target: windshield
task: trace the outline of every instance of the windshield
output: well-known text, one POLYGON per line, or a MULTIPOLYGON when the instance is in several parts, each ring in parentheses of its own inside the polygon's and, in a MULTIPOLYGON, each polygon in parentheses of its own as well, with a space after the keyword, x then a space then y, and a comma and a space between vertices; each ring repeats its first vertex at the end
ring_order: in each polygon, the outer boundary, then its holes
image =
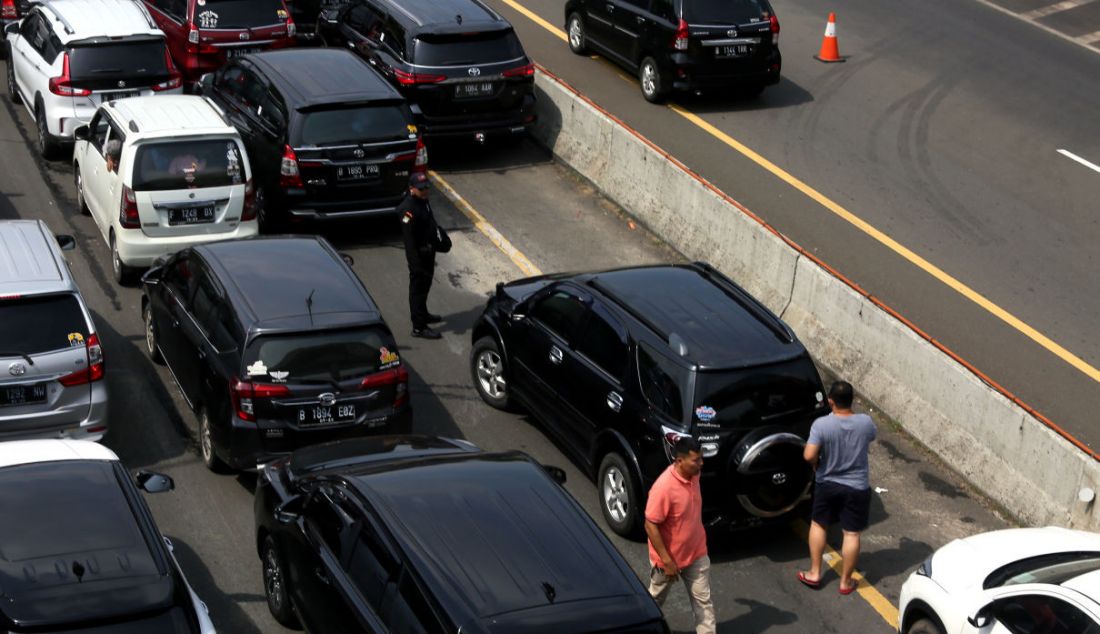
POLYGON ((413 61, 416 65, 432 66, 469 65, 508 62, 524 56, 524 51, 518 39, 511 30, 480 33, 460 34, 441 36, 419 35, 415 41, 413 61))
POLYGON ((72 81, 101 80, 114 78, 135 79, 163 77, 168 74, 166 50, 163 40, 156 39, 132 42, 125 42, 87 46, 76 46, 69 51, 69 69, 72 81))
POLYGON ((697 375, 693 415, 696 420, 714 423, 723 428, 751 428, 776 421, 790 414, 810 412, 824 403, 823 389, 815 368, 809 358, 800 358, 788 362, 729 371, 701 372, 697 375))
POLYGON ((288 383, 311 382, 330 382, 365 376, 400 364, 395 342, 389 333, 378 327, 330 332, 306 333, 261 337, 252 342, 246 356, 247 373, 257 380, 267 380, 258 375, 266 373, 288 383))
POLYGON ((73 340, 82 342, 90 335, 83 313, 75 296, 69 294, 0 300, 0 357, 17 356, 21 354, 37 354, 67 348, 73 345, 73 340), (81 337, 70 337, 77 332, 81 337))
POLYGON ((206 0, 195 5, 193 22, 200 29, 243 29, 281 24, 287 21, 288 15, 282 0, 206 0))
POLYGON ((754 18, 761 18, 765 16, 768 10, 766 5, 756 0, 684 0, 684 19, 690 24, 737 24, 748 21, 754 18))
POLYGON ((134 191, 147 191, 229 186, 243 183, 246 176, 243 172, 242 151, 234 139, 209 139, 205 140, 143 143, 138 147, 134 164, 133 187, 134 191))
POLYGON ((301 130, 301 144, 306 145, 325 145, 406 139, 415 134, 411 129, 412 119, 405 106, 397 104, 375 106, 363 106, 324 110, 309 111, 304 117, 301 130))

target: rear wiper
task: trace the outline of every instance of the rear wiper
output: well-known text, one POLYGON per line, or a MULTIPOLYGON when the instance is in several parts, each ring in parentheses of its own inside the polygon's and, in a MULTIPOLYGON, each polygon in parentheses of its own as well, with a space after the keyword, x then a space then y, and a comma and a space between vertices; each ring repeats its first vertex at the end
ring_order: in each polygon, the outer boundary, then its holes
POLYGON ((27 354, 23 352, 19 351, 0 351, 0 357, 11 356, 17 356, 21 357, 27 361, 29 365, 34 365, 34 360, 27 354))

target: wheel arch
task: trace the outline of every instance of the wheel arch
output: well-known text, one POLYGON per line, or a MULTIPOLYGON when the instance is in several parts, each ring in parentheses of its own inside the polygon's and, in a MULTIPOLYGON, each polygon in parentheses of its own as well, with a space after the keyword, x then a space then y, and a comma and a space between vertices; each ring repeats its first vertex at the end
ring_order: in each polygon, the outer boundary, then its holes
POLYGON ((934 610, 924 601, 917 599, 910 602, 907 606, 904 614, 900 617, 899 630, 902 634, 906 634, 913 623, 922 619, 929 619, 938 627, 941 632, 947 632, 943 623, 934 610))
POLYGON ((590 452, 589 461, 592 479, 598 478, 598 472, 601 460, 609 453, 616 452, 622 456, 630 468, 635 481, 639 486, 639 492, 643 498, 646 492, 640 489, 644 484, 640 464, 636 453, 622 434, 615 429, 605 429, 598 434, 590 452))
POLYGON ((491 317, 487 316, 482 316, 475 325, 472 331, 471 338, 471 343, 475 343, 483 337, 492 337, 496 342, 499 348, 500 353, 505 360, 505 369, 509 368, 507 345, 499 327, 495 320, 491 317))

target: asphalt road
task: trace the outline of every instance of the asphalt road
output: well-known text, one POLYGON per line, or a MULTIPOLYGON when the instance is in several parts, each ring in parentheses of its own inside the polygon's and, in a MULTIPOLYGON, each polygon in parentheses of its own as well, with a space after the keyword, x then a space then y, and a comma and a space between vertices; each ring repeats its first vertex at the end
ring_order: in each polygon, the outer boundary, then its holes
MULTIPOLYGON (((917 2, 772 0, 782 25, 783 79, 757 100, 745 101, 723 96, 683 97, 676 102, 1017 317, 1094 368, 1100 366, 1100 333, 1094 325, 1100 306, 1096 276, 1100 174, 1056 151, 1062 149, 1100 165, 1100 55, 979 2, 936 0, 917 2), (827 65, 814 60, 829 11, 837 11, 839 46, 846 63, 827 65)), ((1095 402, 1100 401, 1100 383, 1023 334, 669 108, 645 103, 634 79, 604 60, 571 55, 565 43, 513 7, 516 2, 560 29, 565 20, 560 0, 487 0, 514 24, 531 57, 629 124, 869 292, 882 300, 1094 449, 1100 448, 1095 402)), ((1017 2, 1014 11, 1032 7, 1036 2, 1017 2)))
MULTIPOLYGON (((79 246, 67 256, 103 339, 110 396, 110 430, 104 442, 131 468, 147 467, 171 474, 178 485, 174 492, 147 497, 161 530, 172 539, 184 572, 209 607, 219 631, 244 634, 284 631, 268 615, 254 543, 252 505, 253 475, 214 475, 201 466, 193 439, 196 423, 165 368, 151 364, 143 352, 139 289, 117 287, 110 278, 108 252, 90 220, 76 212, 71 169, 65 161, 42 163, 27 150, 33 134, 29 116, 4 99, 0 109, 0 219, 43 218, 55 232, 75 235, 79 246)), ((804 589, 794 578, 806 555, 798 524, 760 531, 710 536, 713 577, 721 633, 889 632, 888 618, 905 577, 934 549, 956 537, 1005 526, 1005 522, 937 462, 879 416, 880 438, 872 450, 872 479, 877 491, 860 567, 869 583, 859 595, 838 597, 834 574, 820 593, 804 589)), ((488 450, 522 449, 545 463, 562 466, 568 473, 567 488, 602 527, 594 485, 571 464, 528 415, 502 413, 483 405, 472 388, 468 372, 469 330, 495 282, 520 276, 518 269, 437 192, 434 207, 456 242, 453 252, 441 258, 429 304, 445 317, 442 341, 428 342, 408 337, 407 281, 396 223, 390 220, 330 226, 323 231, 339 248, 355 257, 355 267, 390 322, 410 372, 415 431, 464 437, 488 450)), ((641 229, 632 229, 619 210, 529 142, 521 148, 486 154, 466 148, 432 154, 435 169, 542 270, 583 269, 636 263, 676 261, 679 257, 641 229)), ((678 589, 666 606, 667 619, 678 633, 691 630, 691 616, 684 593, 678 589)), ((641 576, 648 570, 645 545, 612 538, 641 576)))

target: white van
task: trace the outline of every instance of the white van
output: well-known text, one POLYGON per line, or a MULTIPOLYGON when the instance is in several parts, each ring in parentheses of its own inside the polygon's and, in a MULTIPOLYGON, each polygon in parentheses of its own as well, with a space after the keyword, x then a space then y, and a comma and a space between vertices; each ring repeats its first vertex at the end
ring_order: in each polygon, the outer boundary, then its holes
POLYGON ((115 278, 121 285, 131 278, 136 269, 149 267, 156 258, 202 242, 251 236, 258 232, 250 164, 238 133, 226 120, 221 111, 204 97, 175 95, 132 98, 107 102, 99 108, 88 126, 77 129, 73 160, 80 211, 91 214, 109 246, 115 278), (117 165, 111 166, 108 155, 113 147, 118 154, 117 165))

